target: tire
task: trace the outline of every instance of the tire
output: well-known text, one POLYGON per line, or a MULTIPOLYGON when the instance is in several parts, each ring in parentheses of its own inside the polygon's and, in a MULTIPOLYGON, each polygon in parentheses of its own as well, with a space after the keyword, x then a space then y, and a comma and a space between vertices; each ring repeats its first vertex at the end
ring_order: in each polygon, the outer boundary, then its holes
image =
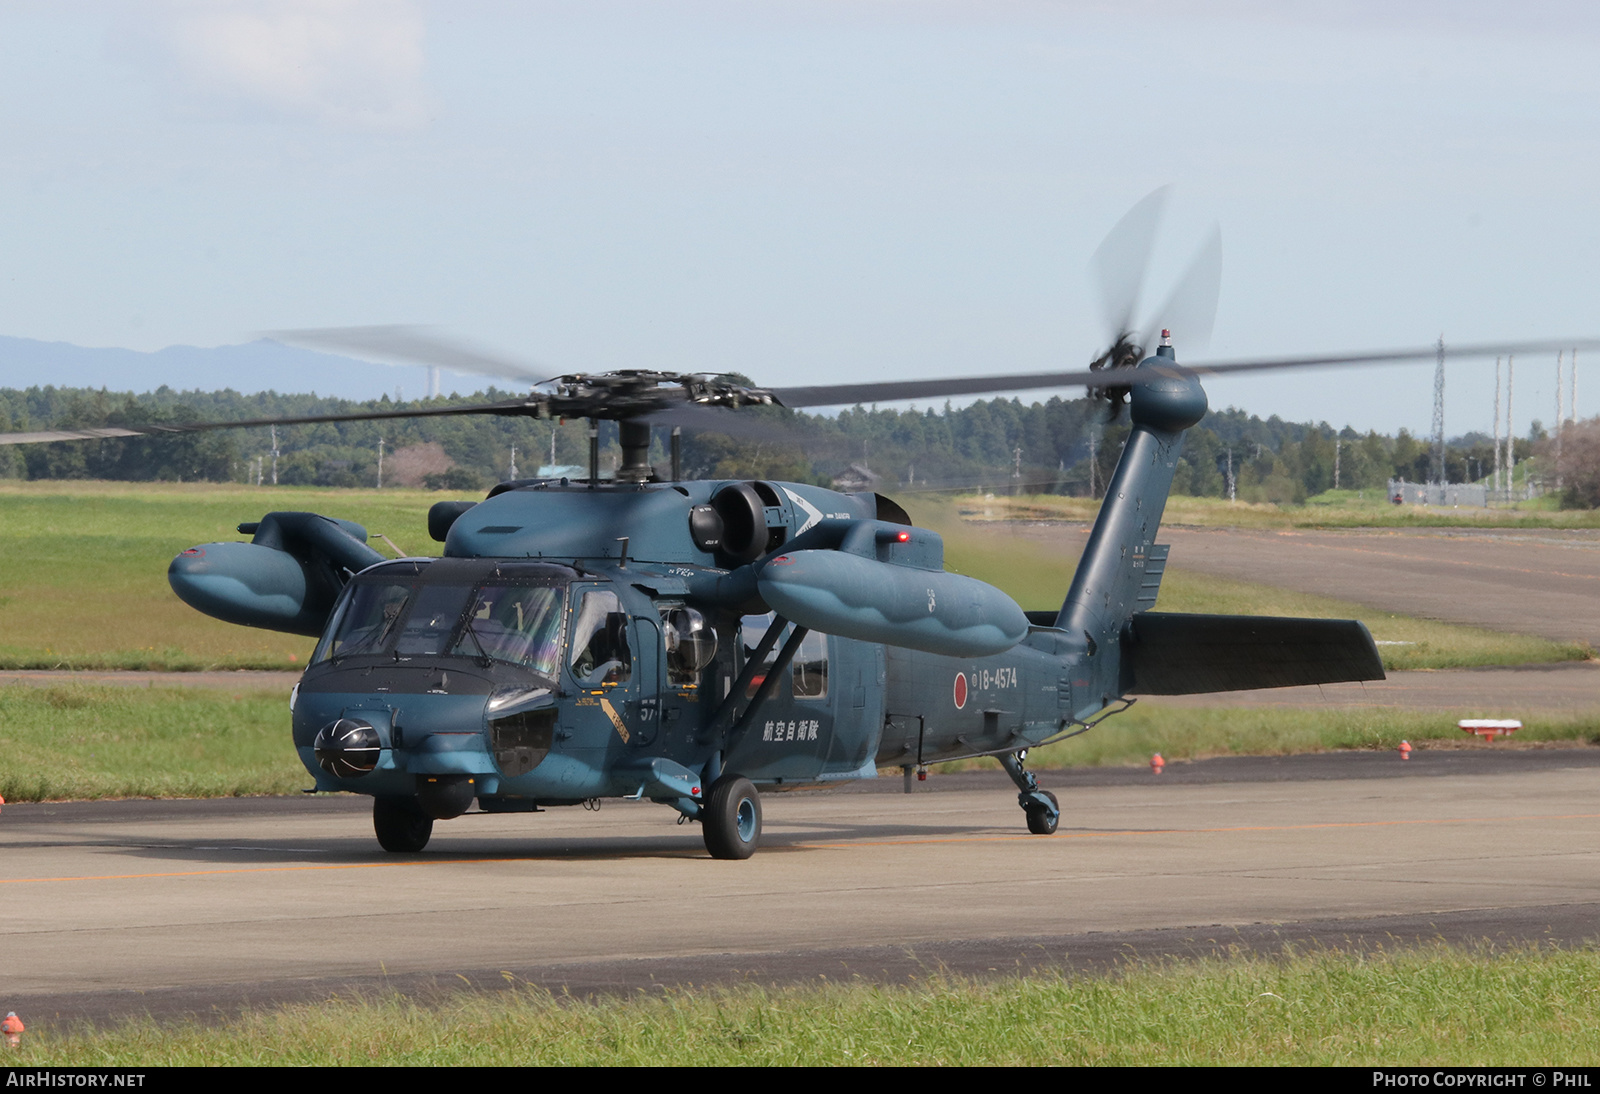
POLYGON ((757 848, 761 836, 762 810, 759 795, 752 783, 742 776, 728 774, 717 780, 706 797, 701 818, 705 846, 714 859, 741 860, 749 858, 757 848))
POLYGON ((1059 822, 1060 815, 1058 799, 1054 793, 1043 790, 1043 796, 1049 799, 1051 803, 1057 807, 1053 816, 1040 806, 1033 806, 1026 809, 1026 819, 1029 832, 1038 835, 1050 835, 1056 832, 1059 822))
POLYGON ((375 833, 382 848, 392 853, 419 853, 429 842, 434 821, 422 812, 410 799, 394 797, 375 797, 373 815, 375 833))

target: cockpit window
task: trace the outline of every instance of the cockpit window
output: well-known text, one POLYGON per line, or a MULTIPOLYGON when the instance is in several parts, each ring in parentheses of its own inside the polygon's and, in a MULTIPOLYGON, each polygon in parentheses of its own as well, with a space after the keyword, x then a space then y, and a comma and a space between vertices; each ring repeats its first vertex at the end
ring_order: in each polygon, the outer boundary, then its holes
POLYGON ((582 686, 596 687, 626 683, 631 677, 631 653, 627 637, 628 614, 622 610, 616 593, 604 590, 589 590, 584 592, 572 626, 572 658, 570 667, 575 680, 582 686))
POLYGON ((428 585, 421 589, 411 610, 404 621, 395 645, 395 651, 399 656, 437 655, 445 652, 447 642, 456 631, 466 608, 471 589, 454 585, 428 585))
POLYGON ((558 668, 564 595, 562 589, 507 585, 486 585, 477 591, 476 602, 463 625, 460 637, 451 649, 452 654, 470 656, 479 654, 524 665, 543 676, 554 677, 558 668))
POLYGON ((350 656, 391 654, 397 658, 439 656, 486 658, 520 665, 553 680, 560 665, 566 593, 565 583, 538 583, 496 580, 481 583, 378 580, 358 580, 347 594, 313 656, 313 663, 350 656))
POLYGON ((365 653, 378 653, 387 645, 397 623, 415 590, 413 585, 389 582, 371 582, 356 584, 313 656, 313 663, 327 659, 365 653))

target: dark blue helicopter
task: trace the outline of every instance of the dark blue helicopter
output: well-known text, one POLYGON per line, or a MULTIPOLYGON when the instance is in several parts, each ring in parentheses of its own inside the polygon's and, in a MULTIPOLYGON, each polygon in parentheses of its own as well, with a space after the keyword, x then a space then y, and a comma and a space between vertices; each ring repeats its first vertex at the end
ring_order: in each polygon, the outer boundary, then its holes
MULTIPOLYGON (((175 558, 168 575, 176 593, 195 608, 229 622, 322 636, 293 697, 294 742, 318 790, 371 794, 378 841, 391 852, 421 851, 435 822, 468 812, 529 812, 609 798, 651 799, 698 823, 714 858, 748 858, 761 839, 761 789, 870 778, 879 770, 991 754, 1011 773, 1030 832, 1055 832, 1060 805, 1022 765, 1028 749, 1082 731, 1138 694, 1174 694, 1383 678, 1376 647, 1360 622, 1153 613, 1167 550, 1155 540, 1185 431, 1206 413, 1206 395, 1166 341, 1145 361, 1091 373, 1095 384, 1127 388, 1133 426, 1072 585, 1058 611, 1026 612, 997 588, 944 569, 942 540, 885 497, 767 481, 682 481, 648 466, 649 414, 776 402, 792 406, 841 401, 838 389, 757 389, 700 378, 641 373, 566 378, 554 392, 515 402, 515 412, 619 419, 624 461, 613 479, 502 482, 482 502, 440 502, 428 516, 444 557, 383 560, 358 526, 310 513, 272 513, 239 529, 253 540, 197 546, 175 558)), ((983 387, 1016 385, 1016 376, 979 380, 983 387)))

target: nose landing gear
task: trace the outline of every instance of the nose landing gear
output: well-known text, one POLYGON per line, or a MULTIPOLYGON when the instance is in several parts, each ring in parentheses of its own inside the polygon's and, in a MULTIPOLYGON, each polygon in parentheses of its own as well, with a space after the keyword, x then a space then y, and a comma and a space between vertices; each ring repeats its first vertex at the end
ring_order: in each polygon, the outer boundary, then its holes
POLYGON ((419 853, 429 841, 434 820, 424 813, 410 797, 375 797, 373 813, 374 829, 380 845, 391 853, 419 853))

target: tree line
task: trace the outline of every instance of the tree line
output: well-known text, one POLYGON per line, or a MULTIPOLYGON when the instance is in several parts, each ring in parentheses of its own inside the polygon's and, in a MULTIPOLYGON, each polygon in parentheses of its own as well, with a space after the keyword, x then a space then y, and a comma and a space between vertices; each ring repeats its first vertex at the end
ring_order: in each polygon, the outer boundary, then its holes
MULTIPOLYGON (((860 406, 825 415, 770 408, 746 409, 734 434, 685 431, 682 446, 683 471, 690 478, 767 478, 828 484, 844 474, 876 476, 883 488, 1008 489, 1086 496, 1103 491, 1129 431, 1126 410, 1113 418, 1103 400, 1050 398, 1044 401, 984 400, 961 407, 894 409, 860 406)), ((449 490, 474 490, 513 476, 532 477, 542 465, 587 468, 589 441, 586 423, 475 415, 278 427, 274 462, 272 431, 261 427, 0 448, 0 477, 39 479, 93 478, 133 481, 273 482, 290 485, 375 486, 379 478, 379 441, 384 442, 386 485, 428 485, 449 490)), ((1227 496, 1231 487, 1241 500, 1293 504, 1332 488, 1381 491, 1391 477, 1426 482, 1432 457, 1430 442, 1402 430, 1394 436, 1254 415, 1232 408, 1213 412, 1188 433, 1173 492, 1196 496, 1227 496)), ((9 431, 172 424, 475 404, 516 397, 499 389, 432 400, 356 402, 296 394, 178 391, 167 387, 141 394, 45 386, 0 390, 0 430, 9 431)), ((1475 434, 1451 441, 1445 459, 1449 482, 1477 481, 1493 472, 1491 438, 1475 434)), ((602 469, 614 467, 619 454, 614 423, 601 424, 602 469)), ((1543 430, 1515 442, 1519 462, 1543 452, 1543 430)), ((665 429, 655 430, 652 461, 664 471, 670 460, 665 429)))

